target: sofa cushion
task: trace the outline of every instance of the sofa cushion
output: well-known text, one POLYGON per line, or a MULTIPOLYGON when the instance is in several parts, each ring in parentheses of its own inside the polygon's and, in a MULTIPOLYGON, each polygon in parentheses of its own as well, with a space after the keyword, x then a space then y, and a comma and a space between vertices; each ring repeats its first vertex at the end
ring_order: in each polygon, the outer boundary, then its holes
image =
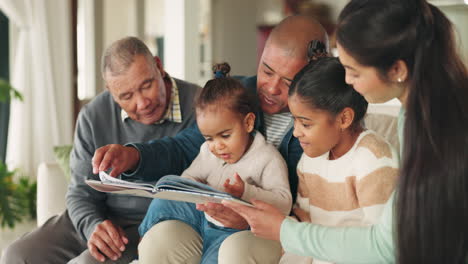
POLYGON ((57 146, 54 146, 53 150, 55 155, 56 160, 60 167, 63 171, 67 181, 68 183, 70 180, 70 167, 69 163, 70 159, 70 154, 73 146, 71 145, 61 145, 57 146))

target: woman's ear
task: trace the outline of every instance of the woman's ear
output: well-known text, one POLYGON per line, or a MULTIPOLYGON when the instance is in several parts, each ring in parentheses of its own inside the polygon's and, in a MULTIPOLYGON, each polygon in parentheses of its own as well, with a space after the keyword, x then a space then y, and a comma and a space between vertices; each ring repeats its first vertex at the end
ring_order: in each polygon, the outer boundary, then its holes
POLYGON ((395 62, 390 68, 387 74, 390 81, 395 82, 401 83, 406 81, 408 77, 408 69, 407 65, 404 61, 400 59, 395 62))
POLYGON ((339 115, 338 119, 341 130, 344 130, 350 127, 353 123, 355 115, 355 113, 353 109, 349 107, 345 107, 339 115))
POLYGON ((250 112, 244 118, 244 126, 247 132, 249 133, 253 131, 254 127, 255 119, 256 117, 254 113, 250 112))

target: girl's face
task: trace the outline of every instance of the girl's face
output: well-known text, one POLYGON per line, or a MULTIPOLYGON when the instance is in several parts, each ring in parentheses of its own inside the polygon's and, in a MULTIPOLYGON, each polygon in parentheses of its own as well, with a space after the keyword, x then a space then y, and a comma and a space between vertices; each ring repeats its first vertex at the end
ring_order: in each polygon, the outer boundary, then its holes
POLYGON ((339 58, 345 69, 346 73, 346 83, 353 86, 354 89, 363 96, 370 103, 383 103, 395 98, 402 98, 404 90, 403 86, 395 84, 391 82, 382 80, 376 68, 359 64, 338 42, 337 44, 339 58))
POLYGON ((310 157, 317 157, 322 155, 334 148, 340 141, 342 133, 340 123, 333 115, 326 111, 312 108, 309 104, 296 94, 289 97, 288 102, 290 110, 294 118, 294 130, 293 135, 299 140, 300 144, 303 149, 305 154, 310 157))
POLYGON ((252 112, 244 116, 224 107, 218 106, 207 106, 203 110, 197 109, 197 124, 201 133, 205 138, 208 144, 210 150, 214 155, 228 163, 236 163, 242 157, 249 147, 252 142, 252 138, 250 134, 253 129, 255 118, 255 116, 252 112))

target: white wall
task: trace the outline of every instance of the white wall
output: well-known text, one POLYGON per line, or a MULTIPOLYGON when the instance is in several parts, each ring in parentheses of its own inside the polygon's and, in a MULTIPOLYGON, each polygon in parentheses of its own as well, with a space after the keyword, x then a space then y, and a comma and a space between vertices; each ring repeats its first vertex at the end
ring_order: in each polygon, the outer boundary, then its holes
POLYGON ((104 0, 103 12, 104 26, 104 37, 103 46, 104 48, 108 46, 113 42, 123 37, 130 36, 143 37, 143 32, 138 26, 142 24, 138 20, 142 18, 144 22, 144 15, 141 14, 140 5, 145 2, 141 0, 104 0))
POLYGON ((145 0, 145 36, 164 36, 164 20, 165 16, 164 12, 165 6, 165 0, 145 0))
MULTIPOLYGON (((128 36, 136 36, 142 38, 144 34, 145 15, 144 10, 144 0, 79 0, 78 4, 85 6, 87 12, 91 12, 89 15, 93 16, 93 21, 85 16, 87 24, 84 29, 86 33, 86 43, 88 51, 80 50, 84 53, 79 56, 86 56, 86 65, 93 65, 94 69, 87 67, 83 70, 87 77, 81 77, 79 81, 84 82, 85 88, 79 82, 79 89, 86 89, 92 85, 98 95, 104 88, 104 84, 100 72, 101 57, 104 51, 110 44, 119 39, 128 36), (88 77, 92 72, 95 76, 88 77)), ((83 72, 78 73, 83 75, 83 72)))
POLYGON ((468 5, 455 5, 453 6, 441 6, 440 8, 452 22, 454 24, 456 32, 456 36, 458 41, 458 45, 460 53, 464 60, 465 64, 468 64, 468 29, 467 31, 468 25, 468 5))
POLYGON ((172 76, 192 82, 197 82, 199 78, 200 65, 199 61, 200 57, 199 19, 199 1, 189 0, 166 0, 164 6, 165 17, 164 24, 164 67, 172 76))
POLYGON ((233 75, 255 75, 257 66, 256 63, 257 58, 256 23, 256 9, 255 1, 247 0, 214 0, 212 3, 212 22, 213 32, 212 36, 213 42, 213 63, 225 61, 231 64, 233 75))

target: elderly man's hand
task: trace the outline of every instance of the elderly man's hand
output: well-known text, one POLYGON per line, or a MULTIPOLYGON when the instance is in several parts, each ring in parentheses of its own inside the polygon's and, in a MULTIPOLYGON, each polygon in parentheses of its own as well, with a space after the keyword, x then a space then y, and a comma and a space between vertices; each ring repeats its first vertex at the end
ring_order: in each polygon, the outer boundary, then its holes
POLYGON ((95 152, 92 160, 93 172, 95 174, 99 173, 99 171, 105 171, 112 167, 112 170, 109 174, 110 176, 115 177, 126 171, 133 170, 136 168, 140 159, 139 151, 132 147, 126 147, 122 145, 116 144, 111 144, 98 148, 95 152))
POLYGON ((197 210, 203 211, 209 215, 209 216, 218 221, 224 226, 229 228, 240 229, 248 229, 248 224, 246 220, 238 214, 229 208, 221 204, 213 203, 207 203, 205 204, 197 204, 196 206, 197 210))
POLYGON ((118 259, 122 256, 122 252, 125 250, 125 246, 128 242, 128 238, 126 237, 125 233, 121 227, 113 224, 110 220, 106 220, 101 223, 97 225, 90 238, 87 243, 90 254, 98 261, 103 262, 106 260, 106 257, 114 261, 118 259))

